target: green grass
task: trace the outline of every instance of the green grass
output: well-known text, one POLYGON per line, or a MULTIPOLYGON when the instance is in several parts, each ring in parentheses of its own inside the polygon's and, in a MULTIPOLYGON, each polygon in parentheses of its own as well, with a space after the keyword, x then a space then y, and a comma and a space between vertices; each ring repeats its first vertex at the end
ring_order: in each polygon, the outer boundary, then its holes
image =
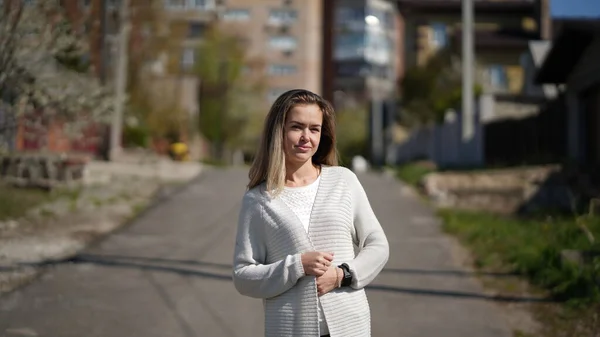
POLYGON ((436 170, 431 164, 423 162, 412 162, 396 167, 396 174, 398 178, 406 183, 416 187, 420 183, 424 176, 436 170))
POLYGON ((211 158, 205 158, 200 160, 201 163, 210 166, 212 166, 220 168, 227 167, 228 165, 224 160, 220 160, 211 158))
MULTIPOLYGON (((445 231, 457 236, 473 253, 476 266, 481 269, 498 271, 498 270, 514 272, 527 278, 533 285, 549 291, 555 298, 575 304, 587 304, 600 302, 600 293, 598 285, 600 274, 600 258, 581 266, 563 261, 561 251, 567 249, 591 251, 598 251, 600 247, 591 243, 572 217, 542 219, 538 218, 527 219, 488 214, 489 213, 443 210, 438 213, 443 218, 445 231)), ((596 237, 600 239, 600 218, 591 218, 586 220, 587 226, 596 237)))
POLYGON ((34 207, 50 201, 52 200, 53 196, 50 192, 37 189, 30 189, 13 187, 0 183, 0 221, 19 218, 25 215, 28 210, 34 207))

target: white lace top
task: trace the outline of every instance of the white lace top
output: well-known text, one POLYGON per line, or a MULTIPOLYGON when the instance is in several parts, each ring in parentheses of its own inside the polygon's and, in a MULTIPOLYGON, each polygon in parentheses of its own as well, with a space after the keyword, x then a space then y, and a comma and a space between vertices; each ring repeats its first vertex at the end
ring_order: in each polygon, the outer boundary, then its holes
POLYGON ((284 191, 279 195, 289 208, 296 214, 303 224, 306 231, 308 232, 310 217, 320 181, 320 175, 314 182, 308 185, 300 187, 284 187, 284 191))
MULTIPOLYGON (((303 225, 306 232, 308 232, 310 222, 310 218, 313 206, 317 193, 320 181, 320 175, 314 182, 308 185, 300 187, 284 187, 284 191, 279 195, 284 202, 296 215, 300 220, 303 225)), ((319 316, 320 334, 323 335, 329 334, 329 332, 320 301, 319 302, 318 310, 319 316)))

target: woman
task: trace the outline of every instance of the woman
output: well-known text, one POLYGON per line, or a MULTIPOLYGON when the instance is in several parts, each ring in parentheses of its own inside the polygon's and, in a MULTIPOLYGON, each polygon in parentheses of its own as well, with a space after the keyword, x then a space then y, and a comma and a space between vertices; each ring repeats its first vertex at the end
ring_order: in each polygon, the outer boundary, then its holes
POLYGON ((236 289, 243 295, 264 299, 265 336, 333 336, 370 336, 370 314, 364 287, 374 279, 387 262, 389 251, 388 242, 359 181, 353 172, 337 165, 334 112, 330 104, 319 96, 306 90, 291 90, 281 95, 274 103, 266 118, 262 140, 255 160, 250 170, 248 190, 244 196, 239 218, 234 256, 233 278, 236 289))

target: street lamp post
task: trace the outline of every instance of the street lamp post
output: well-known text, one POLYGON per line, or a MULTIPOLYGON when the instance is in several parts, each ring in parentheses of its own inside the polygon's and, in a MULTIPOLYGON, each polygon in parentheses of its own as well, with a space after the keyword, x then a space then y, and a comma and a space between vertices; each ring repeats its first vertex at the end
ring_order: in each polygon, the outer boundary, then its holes
MULTIPOLYGON (((370 112, 371 156, 372 166, 379 167, 383 165, 384 153, 383 130, 384 126, 383 119, 383 105, 381 100, 376 93, 374 88, 369 87, 370 104, 369 108, 370 112)), ((373 15, 367 15, 365 18, 365 22, 368 28, 366 33, 370 34, 368 31, 378 29, 381 23, 377 17, 373 15)))

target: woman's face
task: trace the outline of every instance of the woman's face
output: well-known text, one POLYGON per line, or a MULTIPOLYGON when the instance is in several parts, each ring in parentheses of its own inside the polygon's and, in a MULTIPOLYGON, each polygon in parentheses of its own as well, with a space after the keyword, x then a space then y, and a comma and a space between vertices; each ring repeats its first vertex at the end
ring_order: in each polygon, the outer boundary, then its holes
POLYGON ((322 110, 316 105, 295 105, 288 113, 284 128, 284 150, 286 161, 290 163, 302 164, 310 160, 317 150, 320 142, 323 118, 322 110))

